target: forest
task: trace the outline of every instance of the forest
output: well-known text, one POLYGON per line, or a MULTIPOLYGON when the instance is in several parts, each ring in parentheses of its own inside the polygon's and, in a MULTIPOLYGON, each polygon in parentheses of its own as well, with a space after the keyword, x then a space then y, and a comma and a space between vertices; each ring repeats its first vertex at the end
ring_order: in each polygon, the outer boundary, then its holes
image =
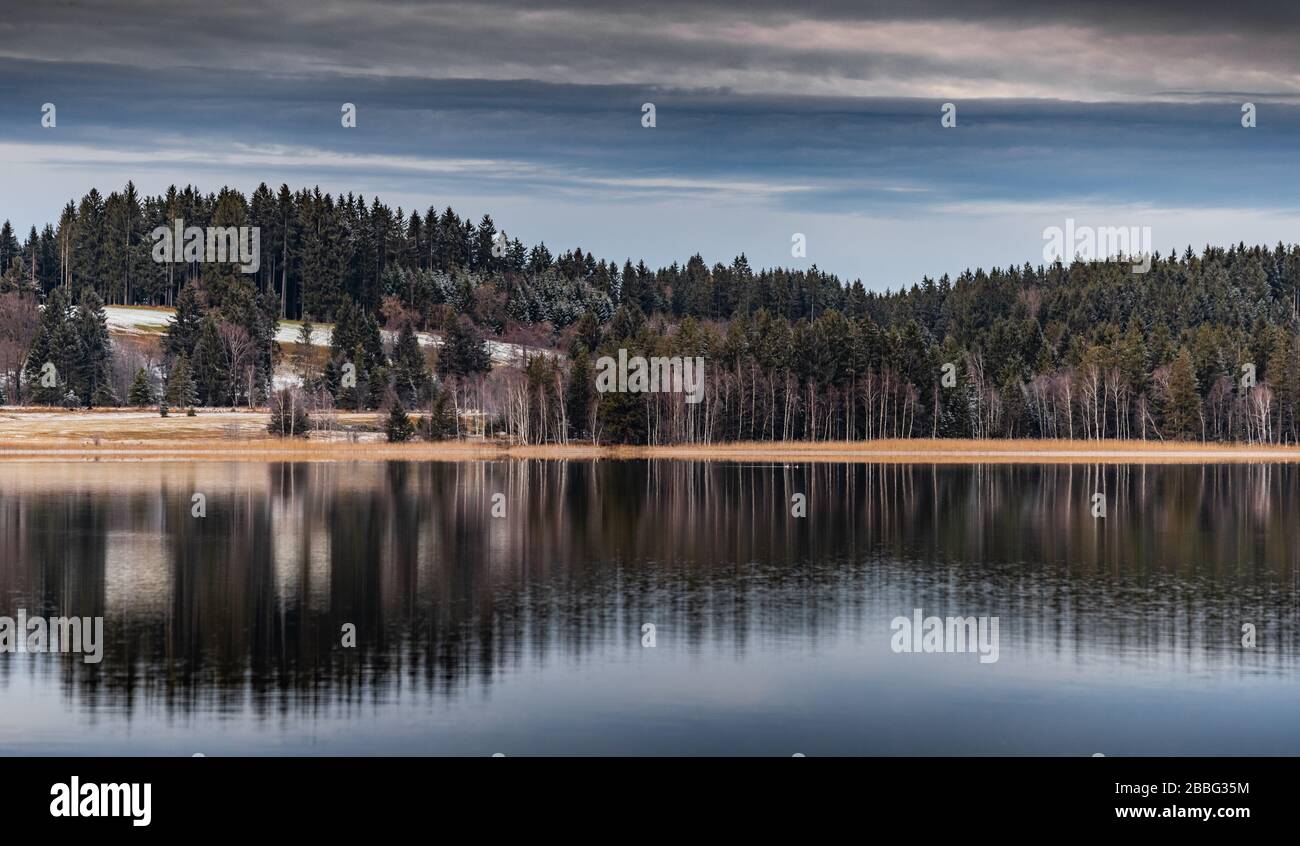
POLYGON ((1133 275, 1122 261, 980 268, 881 292, 812 267, 753 269, 744 255, 711 266, 698 254, 665 267, 595 257, 580 247, 557 252, 510 237, 486 214, 476 223, 449 208, 406 211, 355 195, 261 185, 249 196, 228 188, 207 195, 190 186, 150 198, 130 184, 105 196, 94 189, 21 240, 7 220, 0 229, 0 400, 11 405, 215 407, 303 405, 302 424, 342 409, 420 412, 418 431, 430 439, 465 435, 467 418, 486 418, 486 432, 524 443, 695 443, 924 437, 1185 440, 1297 443, 1300 396, 1300 246, 1234 246, 1156 253, 1149 273, 1133 275), (620 349, 646 356, 699 356, 706 362, 703 401, 688 404, 680 393, 598 393, 594 362, 620 349), (150 232, 178 219, 187 225, 260 228, 258 272, 244 275, 234 263, 154 261, 150 232), (105 305, 168 306, 176 313, 156 344, 119 344, 106 328, 105 305), (279 321, 300 321, 301 345, 276 341, 279 321), (308 347, 314 323, 334 325, 328 349, 308 347), (493 366, 488 341, 511 345, 517 353, 493 366))

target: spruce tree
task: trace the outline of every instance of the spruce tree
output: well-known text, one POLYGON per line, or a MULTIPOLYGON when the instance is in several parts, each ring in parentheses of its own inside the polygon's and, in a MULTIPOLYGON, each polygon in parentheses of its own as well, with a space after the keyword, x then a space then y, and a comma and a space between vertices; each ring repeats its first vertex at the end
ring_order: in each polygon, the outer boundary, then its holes
POLYGON ((166 386, 165 397, 166 404, 173 408, 192 408, 198 401, 197 387, 193 378, 191 368, 187 357, 181 356, 173 363, 166 386))
POLYGON ((407 442, 414 433, 414 428, 406 411, 400 401, 394 401, 385 424, 385 430, 388 442, 407 442))
POLYGON ((604 439, 612 443, 629 444, 644 444, 647 440, 647 403, 644 394, 627 392, 611 391, 600 394, 597 403, 597 413, 604 439))
POLYGON ((383 402, 389 390, 390 370, 386 365, 372 366, 367 372, 365 378, 365 391, 359 392, 359 396, 369 408, 378 408, 383 402))
POLYGON ((393 373, 395 380, 395 388, 402 402, 409 405, 416 405, 422 398, 422 392, 427 391, 428 373, 424 356, 413 328, 408 322, 401 331, 394 353, 393 373))
POLYGON ((169 357, 176 358, 182 356, 189 357, 193 355, 195 347, 198 343, 204 320, 204 307, 196 286, 192 283, 185 286, 177 300, 176 310, 173 320, 169 325, 162 344, 169 357))
POLYGON ((93 290, 88 287, 82 290, 81 299, 74 316, 76 341, 76 371, 71 383, 79 395, 89 404, 116 404, 111 385, 111 349, 103 301, 93 290))
POLYGON ((366 370, 386 365, 387 361, 384 351, 382 336, 377 321, 368 313, 362 312, 360 324, 360 341, 364 354, 364 365, 366 370))
POLYGON ((456 438, 457 433, 457 423, 454 406, 449 392, 438 385, 432 385, 429 406, 429 414, 421 417, 419 421, 419 433, 424 439, 433 441, 456 438))
POLYGON ((67 296, 61 288, 55 288, 50 292, 40 316, 37 332, 30 347, 24 370, 25 379, 32 388, 31 395, 34 403, 44 405, 56 405, 62 403, 67 387, 67 381, 76 358, 76 342, 72 330, 67 296))
POLYGON ((438 374, 461 376, 467 376, 488 372, 491 368, 491 359, 485 341, 470 321, 452 316, 446 327, 442 346, 439 351, 437 365, 438 374))
POLYGON ((229 390, 225 360, 225 354, 216 320, 210 314, 203 321, 198 340, 195 345, 191 362, 192 376, 196 385, 199 404, 209 406, 221 404, 229 396, 229 390))
POLYGON ((1186 347, 1181 347, 1174 361, 1170 374, 1165 412, 1165 437, 1180 440, 1194 439, 1200 432, 1200 399, 1197 387, 1195 368, 1190 353, 1186 347))
POLYGON ((589 437, 589 425, 591 404, 594 391, 594 372, 587 351, 584 347, 579 347, 572 361, 565 398, 565 411, 572 436, 578 439, 585 439, 589 437))
POLYGON ((142 366, 137 372, 129 391, 128 400, 131 406, 138 407, 145 407, 153 405, 156 399, 151 379, 146 369, 142 366))

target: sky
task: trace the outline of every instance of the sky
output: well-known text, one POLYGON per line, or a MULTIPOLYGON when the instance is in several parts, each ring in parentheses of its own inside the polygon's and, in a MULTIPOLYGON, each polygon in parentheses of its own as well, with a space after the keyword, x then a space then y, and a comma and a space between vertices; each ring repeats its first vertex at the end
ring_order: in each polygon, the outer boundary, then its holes
POLYGON ((565 251, 578 245, 602 258, 664 265, 699 253, 711 264, 745 253, 753 266, 818 267, 880 291, 971 268, 1043 262, 1045 227, 1147 226, 1154 249, 1300 241, 1300 8, 1291 2, 1026 4, 983 0, 914 0, 880 3, 683 0, 638 4, 602 0, 426 2, 48 0, 4 6, 0 16, 0 214, 20 230, 54 221, 63 205, 94 187, 105 193, 133 180, 147 194, 190 183, 211 192, 226 184, 249 192, 260 182, 376 196, 407 211, 450 205, 475 219, 488 212, 511 237, 565 251), (341 126, 342 103, 356 104, 356 127, 341 126), (1256 127, 1242 127, 1242 104, 1255 104, 1256 127), (56 106, 56 127, 41 127, 44 103, 56 106), (955 106, 956 126, 940 123, 945 102, 955 106), (642 126, 644 103, 655 106, 655 127, 642 126), (791 255, 794 235, 804 235, 806 256, 791 255))

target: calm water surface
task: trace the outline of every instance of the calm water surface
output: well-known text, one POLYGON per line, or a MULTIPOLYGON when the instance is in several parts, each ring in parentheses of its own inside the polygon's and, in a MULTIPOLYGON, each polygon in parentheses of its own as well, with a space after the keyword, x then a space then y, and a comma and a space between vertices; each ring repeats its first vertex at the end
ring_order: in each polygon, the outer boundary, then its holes
POLYGON ((0 655, 0 754, 192 755, 789 754, 1300 754, 1300 618, 1296 590, 1300 545, 1300 473, 1295 466, 918 465, 752 464, 652 461, 506 461, 477 463, 250 464, 0 464, 0 614, 104 616, 104 662, 88 666, 76 655, 0 655), (896 654, 889 622, 916 609, 932 614, 999 617, 999 661, 982 665, 975 654, 896 654), (1106 519, 1092 518, 1090 496, 1107 494, 1106 519), (195 491, 206 496, 206 517, 190 516, 195 491), (807 517, 790 516, 795 493, 806 495, 807 517), (1257 627, 1257 647, 1241 646, 1245 623, 1257 627), (344 624, 356 626, 356 648, 341 646, 344 624), (655 626, 655 647, 642 646, 642 625, 655 626), (492 517, 494 494, 503 494, 504 517, 492 517))

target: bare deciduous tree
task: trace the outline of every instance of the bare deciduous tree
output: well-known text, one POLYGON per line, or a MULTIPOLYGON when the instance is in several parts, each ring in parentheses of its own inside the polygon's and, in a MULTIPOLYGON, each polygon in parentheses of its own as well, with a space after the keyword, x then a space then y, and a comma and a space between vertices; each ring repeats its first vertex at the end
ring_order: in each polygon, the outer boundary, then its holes
MULTIPOLYGON (((236 405, 239 388, 244 376, 249 375, 244 372, 254 351, 254 342, 242 327, 223 321, 218 328, 226 364, 231 393, 231 405, 236 405)), ((253 400, 252 377, 248 377, 248 406, 252 406, 253 400)))
POLYGON ((4 393, 12 404, 21 404, 22 398, 21 374, 39 325, 39 311, 34 297, 15 292, 0 295, 0 380, 3 384, 4 393))

